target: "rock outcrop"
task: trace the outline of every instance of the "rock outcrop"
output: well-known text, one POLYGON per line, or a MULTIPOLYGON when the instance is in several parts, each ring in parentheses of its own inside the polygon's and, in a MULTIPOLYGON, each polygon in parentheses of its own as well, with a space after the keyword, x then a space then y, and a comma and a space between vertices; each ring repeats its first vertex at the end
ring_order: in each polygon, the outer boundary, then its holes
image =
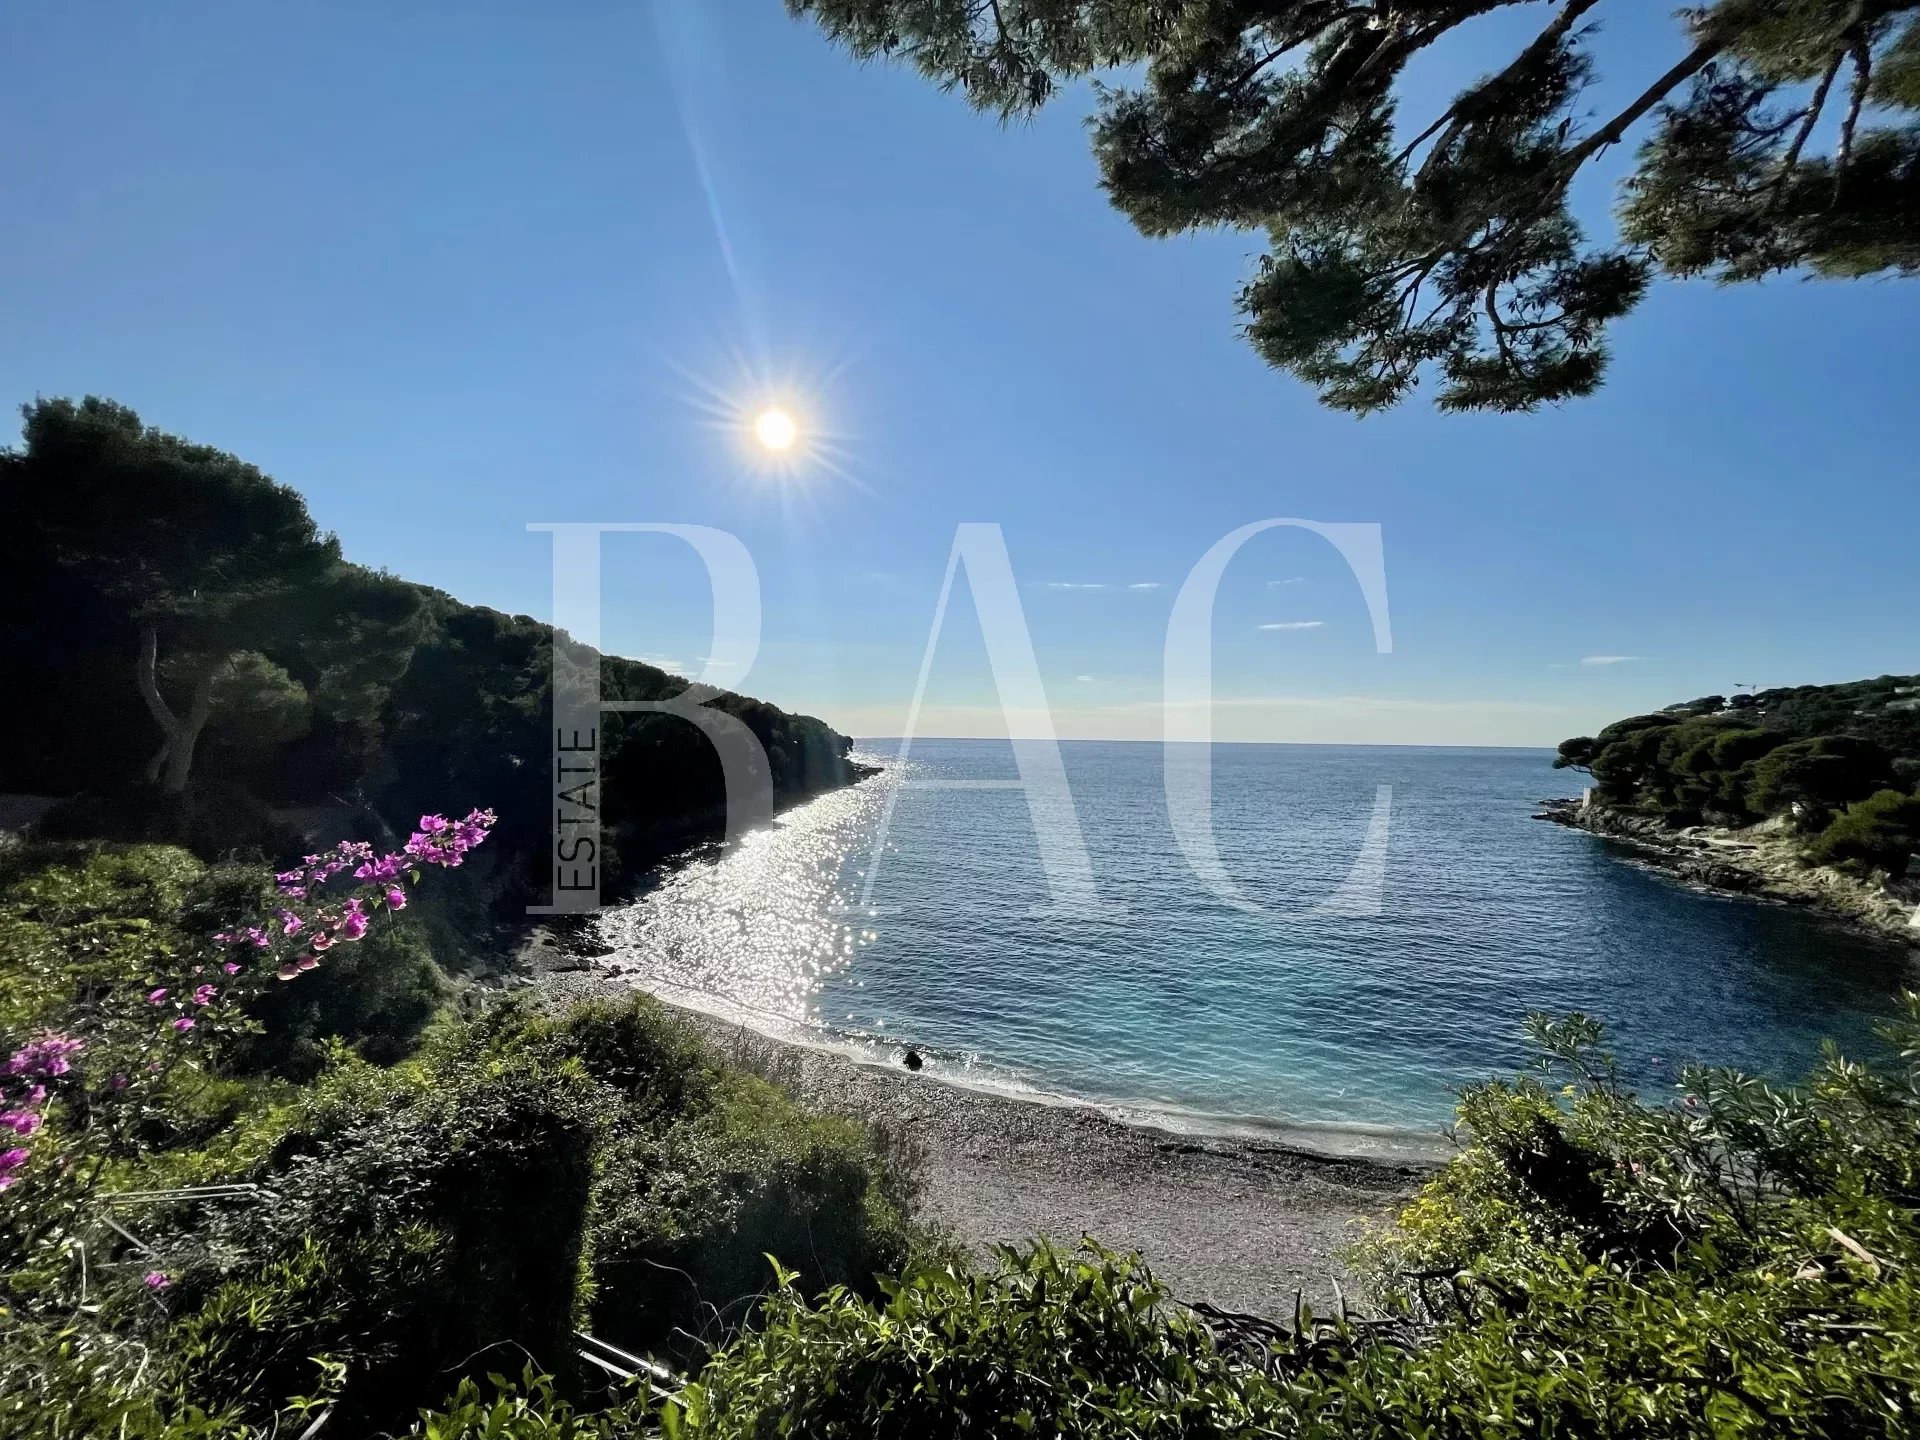
POLYGON ((1748 895, 1814 908, 1879 935, 1920 946, 1920 887, 1910 879, 1882 882, 1807 862, 1794 838, 1771 823, 1735 830, 1703 826, 1675 828, 1652 816, 1621 810, 1590 799, 1544 801, 1536 818, 1582 830, 1632 847, 1640 856, 1687 881, 1714 890, 1748 895))

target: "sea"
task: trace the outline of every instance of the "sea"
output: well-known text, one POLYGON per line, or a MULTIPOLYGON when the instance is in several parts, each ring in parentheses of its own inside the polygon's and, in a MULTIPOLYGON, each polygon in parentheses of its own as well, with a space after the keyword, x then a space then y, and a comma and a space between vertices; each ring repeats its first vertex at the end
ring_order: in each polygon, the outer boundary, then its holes
POLYGON ((903 1064, 911 1050, 933 1077, 1034 1098, 1104 1105, 1125 1117, 1198 1132, 1270 1134, 1346 1153, 1383 1153, 1439 1135, 1461 1086, 1527 1066, 1526 1017, 1580 1011, 1602 1019, 1623 1074, 1646 1095, 1673 1090, 1687 1062, 1727 1064, 1784 1081, 1804 1075, 1827 1038, 1864 1055, 1903 986, 1920 986, 1920 954, 1794 908, 1689 889, 1607 841, 1532 818, 1541 799, 1579 794, 1580 781, 1540 750, 1217 744, 1201 755, 1152 743, 1061 742, 1064 787, 1042 748, 1028 750, 1026 774, 1006 741, 863 741, 854 758, 882 767, 878 776, 788 809, 771 826, 681 858, 600 919, 610 967, 643 989, 778 1037, 837 1049, 874 1064, 903 1064))

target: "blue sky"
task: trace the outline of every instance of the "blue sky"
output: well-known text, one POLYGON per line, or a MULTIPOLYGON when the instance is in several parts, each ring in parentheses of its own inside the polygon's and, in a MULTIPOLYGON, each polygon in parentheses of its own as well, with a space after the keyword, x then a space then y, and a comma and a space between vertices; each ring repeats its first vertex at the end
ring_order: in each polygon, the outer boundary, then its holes
MULTIPOLYGON (((1002 524, 1061 734, 1153 738, 1167 611, 1190 565, 1229 529, 1274 516, 1382 525, 1396 646, 1376 655, 1358 590, 1325 542, 1279 530, 1249 544, 1222 589, 1214 633, 1222 739, 1544 744, 1634 710, 1711 691, 1915 670, 1919 287, 1894 283, 1665 286, 1616 332, 1614 377, 1598 398, 1530 417, 1441 417, 1421 403, 1361 421, 1322 410, 1305 386, 1264 368, 1235 334, 1231 298, 1256 236, 1142 240, 1098 193, 1076 96, 1009 130, 899 68, 856 65, 772 1, 287 7, 183 2, 6 7, 0 45, 14 60, 0 107, 0 398, 101 392, 135 406, 152 423, 231 449, 299 488, 352 556, 502 609, 544 615, 551 581, 538 520, 687 521, 733 530, 755 556, 766 598, 763 650, 741 688, 864 735, 898 732, 957 522, 1002 524), (789 393, 833 459, 784 476, 759 467, 715 411, 789 393)), ((659 536, 609 542, 607 646, 691 667, 710 644, 706 585, 690 555, 659 536)), ((997 734, 992 685, 968 609, 957 606, 928 691, 928 733, 997 734)), ((1493 63, 1505 35, 1488 27, 1418 77, 1436 99, 1493 63)), ((1672 23, 1649 7, 1601 55, 1664 68, 1672 23)), ((1582 202, 1604 215, 1604 176, 1582 202)))

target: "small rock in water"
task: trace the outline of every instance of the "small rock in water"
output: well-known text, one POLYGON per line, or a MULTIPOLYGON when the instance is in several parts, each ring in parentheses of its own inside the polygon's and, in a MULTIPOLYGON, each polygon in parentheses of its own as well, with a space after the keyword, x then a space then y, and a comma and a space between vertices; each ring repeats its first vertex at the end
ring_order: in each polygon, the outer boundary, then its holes
POLYGON ((905 1067, 911 1071, 919 1071, 923 1066, 923 1059, 915 1049, 907 1048, 903 1060, 905 1067))

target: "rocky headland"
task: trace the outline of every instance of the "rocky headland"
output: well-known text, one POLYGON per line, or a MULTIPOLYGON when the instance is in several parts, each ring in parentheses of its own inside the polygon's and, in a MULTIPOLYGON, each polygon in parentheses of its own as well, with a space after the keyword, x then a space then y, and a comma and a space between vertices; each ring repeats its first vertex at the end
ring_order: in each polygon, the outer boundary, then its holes
POLYGON ((1807 861, 1797 840, 1775 820, 1739 830, 1705 826, 1672 827, 1654 816, 1627 811, 1584 797, 1543 801, 1536 818, 1587 832, 1632 848, 1636 855, 1684 880, 1712 890, 1809 907, 1877 935, 1920 946, 1920 883, 1911 878, 1882 882, 1807 861))

